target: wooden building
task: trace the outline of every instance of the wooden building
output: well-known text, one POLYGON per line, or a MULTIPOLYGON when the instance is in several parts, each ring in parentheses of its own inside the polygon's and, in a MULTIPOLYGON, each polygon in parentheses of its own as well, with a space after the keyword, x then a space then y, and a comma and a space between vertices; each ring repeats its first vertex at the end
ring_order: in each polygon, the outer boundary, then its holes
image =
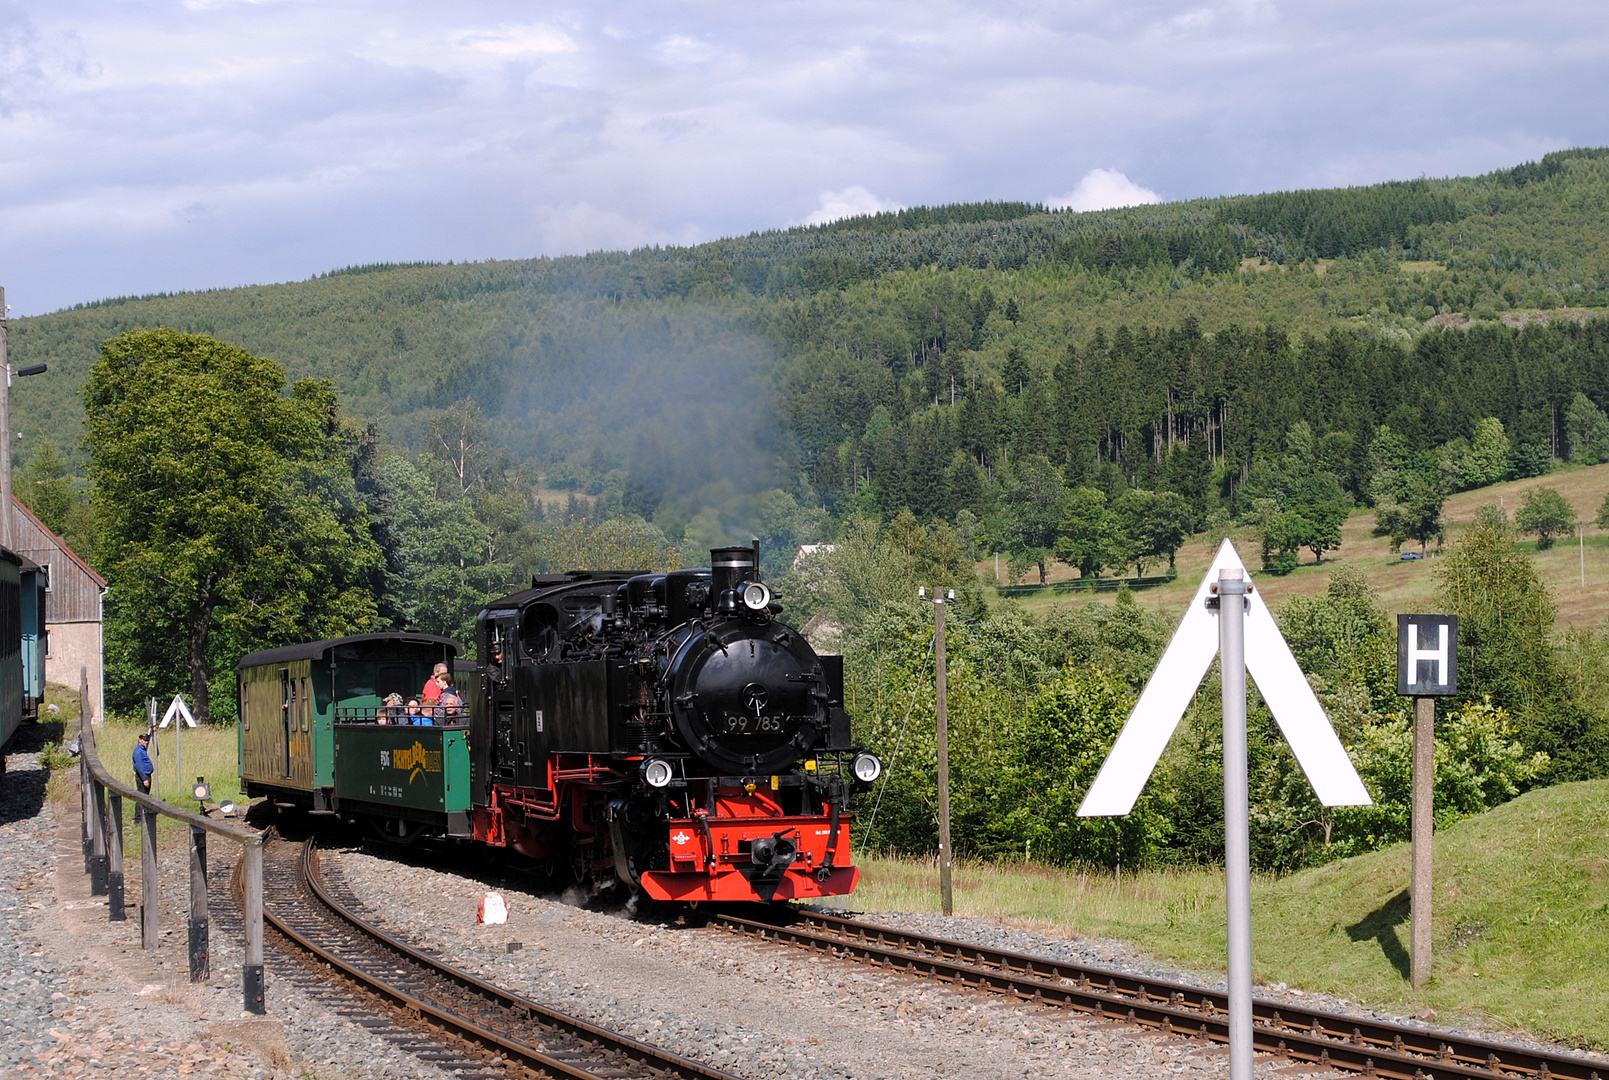
POLYGON ((48 588, 46 596, 46 680, 77 690, 81 669, 87 668, 95 720, 104 718, 103 636, 102 614, 107 582, 44 525, 20 501, 14 501, 13 532, 16 553, 48 570, 48 588))

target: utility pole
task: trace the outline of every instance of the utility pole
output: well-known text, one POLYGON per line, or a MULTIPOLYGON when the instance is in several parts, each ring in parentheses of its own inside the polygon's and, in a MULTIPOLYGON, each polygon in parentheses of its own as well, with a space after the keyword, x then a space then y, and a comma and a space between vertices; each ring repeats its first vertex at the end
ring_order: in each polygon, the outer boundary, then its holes
POLYGON ((919 600, 933 603, 935 615, 936 733, 939 835, 939 869, 942 913, 947 916, 953 914, 953 864, 950 825, 945 634, 945 606, 955 602, 954 589, 942 590, 935 588, 931 601, 927 601, 926 590, 919 587, 919 600))
POLYGON ((10 550, 15 548, 12 470, 12 441, 10 416, 11 383, 13 375, 24 377, 45 372, 47 364, 31 365, 14 373, 9 363, 8 338, 4 287, 0 287, 0 376, 0 442, 0 545, 10 550))

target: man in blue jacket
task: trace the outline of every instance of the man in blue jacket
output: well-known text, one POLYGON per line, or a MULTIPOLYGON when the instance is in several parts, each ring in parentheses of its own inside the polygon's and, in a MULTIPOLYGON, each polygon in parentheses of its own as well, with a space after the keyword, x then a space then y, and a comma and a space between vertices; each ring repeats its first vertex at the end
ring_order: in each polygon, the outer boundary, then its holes
POLYGON ((149 754, 148 748, 150 737, 148 731, 139 734, 132 760, 138 788, 142 793, 149 794, 151 790, 151 782, 154 771, 154 764, 149 754))

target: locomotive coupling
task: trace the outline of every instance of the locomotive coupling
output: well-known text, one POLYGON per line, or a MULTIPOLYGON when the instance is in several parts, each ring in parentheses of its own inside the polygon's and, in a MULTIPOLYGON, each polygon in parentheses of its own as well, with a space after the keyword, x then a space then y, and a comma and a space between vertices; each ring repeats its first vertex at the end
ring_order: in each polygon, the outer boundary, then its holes
POLYGON ((779 833, 772 837, 757 839, 752 842, 750 854, 752 862, 760 873, 780 872, 795 861, 797 854, 797 847, 794 841, 779 833))

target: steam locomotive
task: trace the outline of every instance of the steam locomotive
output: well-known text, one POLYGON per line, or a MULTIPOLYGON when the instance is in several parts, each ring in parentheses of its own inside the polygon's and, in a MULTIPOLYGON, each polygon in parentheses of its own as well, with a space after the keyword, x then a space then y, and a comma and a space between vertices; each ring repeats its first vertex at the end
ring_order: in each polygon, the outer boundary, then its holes
POLYGON ((533 578, 532 587, 489 604, 477 618, 479 665, 458 664, 467 699, 463 714, 424 728, 388 723, 387 694, 413 692, 434 662, 451 662, 452 642, 417 634, 368 635, 254 654, 241 660, 241 763, 247 793, 369 824, 398 841, 432 834, 515 851, 584 882, 618 881, 659 901, 767 901, 849 893, 859 878, 850 856, 849 796, 877 780, 883 764, 855 744, 842 700, 842 658, 818 654, 798 631, 779 619, 781 608, 760 576, 757 546, 714 549, 710 568, 658 574, 585 570, 533 578))

